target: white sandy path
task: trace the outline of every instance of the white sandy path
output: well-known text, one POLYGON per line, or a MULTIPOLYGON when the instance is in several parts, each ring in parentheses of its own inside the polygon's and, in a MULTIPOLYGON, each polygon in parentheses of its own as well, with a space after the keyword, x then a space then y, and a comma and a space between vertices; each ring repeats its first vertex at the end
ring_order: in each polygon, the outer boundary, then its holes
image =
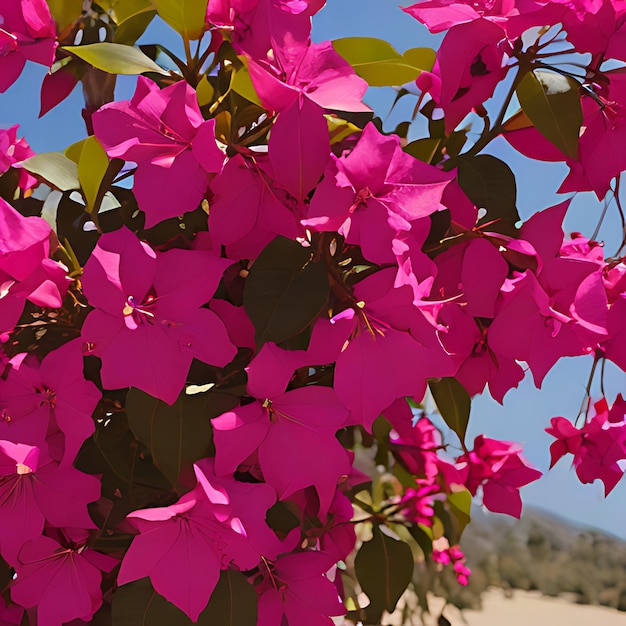
MULTIPOLYGON (((512 598, 507 598, 501 589, 492 589, 483 594, 483 607, 482 611, 466 610, 461 613, 452 606, 447 607, 444 614, 453 626, 626 626, 626 612, 621 612, 605 607, 574 604, 563 598, 550 598, 542 596, 539 592, 515 591, 512 598)), ((424 626, 436 626, 438 618, 443 602, 440 598, 430 597, 431 614, 424 616, 424 626)), ((403 626, 399 611, 383 620, 383 624, 391 626, 403 626)), ((412 626, 422 626, 417 611, 413 618, 412 626)), ((343 621, 343 624, 337 620, 340 626, 353 626, 352 622, 343 621)))
MULTIPOLYGON (((540 593, 516 591, 512 598, 506 598, 501 590, 491 590, 483 595, 483 611, 465 610, 462 617, 450 607, 444 613, 453 626, 626 626, 626 613, 599 606, 579 605, 560 598, 543 597, 540 593)), ((434 616, 438 614, 433 610, 434 616)))

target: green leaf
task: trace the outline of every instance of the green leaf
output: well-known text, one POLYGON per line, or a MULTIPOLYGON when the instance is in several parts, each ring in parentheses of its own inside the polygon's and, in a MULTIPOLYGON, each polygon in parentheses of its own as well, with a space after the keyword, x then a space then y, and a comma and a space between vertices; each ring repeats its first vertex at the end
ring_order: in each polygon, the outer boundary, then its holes
POLYGON ((190 40, 197 40, 203 35, 205 28, 205 21, 207 6, 207 0, 151 0, 158 13, 163 20, 183 37, 190 40))
POLYGON ((464 441, 470 414, 471 404, 470 396, 462 384, 452 377, 446 377, 438 380, 433 380, 429 381, 429 387, 437 407, 439 413, 446 423, 458 436, 462 443, 464 441))
POLYGON ((427 48, 413 48, 402 54, 398 53, 388 42, 380 39, 365 37, 351 37, 333 40, 333 46, 338 53, 351 64, 358 76, 366 80, 370 86, 398 86, 415 80, 422 71, 430 71, 433 67, 436 55, 433 49, 427 48))
POLYGON ((246 280, 243 297, 244 307, 254 326, 256 342, 260 346, 269 341, 279 343, 295 336, 315 320, 327 301, 329 290, 329 283, 326 269, 323 263, 314 261, 311 249, 304 247, 297 242, 283 237, 276 237, 261 253, 252 266, 246 280))
POLYGON ((475 205, 486 210, 486 215, 478 221, 479 225, 496 220, 497 223, 489 226, 489 230, 501 232, 507 232, 520 218, 516 206, 516 196, 517 192, 515 177, 509 166, 495 157, 483 154, 470 157, 460 156, 458 162, 458 182, 465 193, 475 205))
POLYGON ((131 388, 127 395, 126 410, 130 427, 136 437, 150 449, 153 462, 172 484, 176 486, 181 469, 208 455, 212 442, 212 430, 210 420, 238 405, 238 398, 231 395, 212 391, 190 395, 183 392, 173 405, 169 405, 136 388, 131 388))
POLYGON ((81 0, 47 0, 50 12, 56 23, 60 33, 68 26, 81 17, 83 1, 81 0))
POLYGON ((135 75, 147 72, 153 72, 169 76, 169 72, 160 67, 139 49, 132 46, 108 42, 103 42, 78 46, 65 46, 61 48, 71 53, 99 69, 112 74, 135 75))
POLYGON ((441 143, 442 143, 442 139, 438 138, 423 138, 414 141, 405 146, 403 150, 415 158, 426 163, 431 163, 431 162, 437 153, 441 143))
MULTIPOLYGON (((193 622, 179 609, 155 591, 149 578, 143 578, 117 588, 115 592, 112 605, 112 626, 192 626, 193 622)), ((241 572, 227 570, 220 573, 220 577, 207 606, 199 616, 196 626, 255 626, 257 622, 257 594, 241 572)))
POLYGON ((141 579, 119 587, 115 592, 112 605, 112 626, 189 626, 193 623, 186 615, 154 590, 149 578, 141 579))
POLYGON ((98 197, 101 184, 109 166, 109 159, 101 144, 95 136, 90 136, 83 144, 78 163, 78 177, 87 205, 87 211, 91 213, 96 208, 96 201, 98 197))
POLYGON ((567 156, 573 159, 578 159, 579 153, 579 133, 583 118, 579 93, 579 83, 571 77, 563 76, 554 72, 535 70, 525 74, 516 90, 518 99, 523 111, 533 123, 539 132, 567 156))
POLYGON ((131 17, 146 10, 153 10, 151 0, 99 0, 98 4, 105 12, 111 16, 115 23, 119 26, 122 22, 131 17))
POLYGON ((241 572, 227 570, 221 572, 220 577, 206 609, 201 614, 197 623, 202 626, 257 626, 257 594, 254 588, 241 572))
POLYGON ((21 163, 22 167, 42 179, 50 186, 61 191, 67 191, 80 189, 80 184, 78 176, 78 169, 76 163, 62 154, 57 152, 39 153, 38 154, 25 160, 21 163))
POLYGON ((350 122, 333 115, 326 114, 325 117, 327 121, 331 145, 339 142, 348 136, 362 132, 363 130, 350 122))
POLYGON ((249 101, 261 107, 263 106, 252 82, 248 68, 244 65, 234 73, 231 86, 232 90, 234 91, 249 101))
POLYGON ((199 82, 196 88, 196 95, 199 107, 205 106, 209 104, 213 101, 215 94, 215 90, 212 84, 208 80, 207 76, 205 74, 199 82))
POLYGON ((450 511, 456 517, 459 527, 459 534, 462 533, 467 524, 471 521, 471 515, 470 515, 472 500, 471 492, 464 488, 448 494, 447 500, 450 511))
POLYGON ((155 10, 151 8, 147 8, 135 14, 130 16, 119 23, 115 32, 114 38, 114 42, 131 46, 135 43, 144 32, 157 14, 155 10))
POLYGON ((364 543, 359 550, 355 559, 355 568, 358 580, 363 590, 370 599, 370 604, 367 608, 368 619, 377 622, 383 610, 393 612, 399 599, 411 581, 414 567, 413 558, 410 546, 404 542, 393 538, 382 532, 379 526, 374 525, 372 540, 364 543))

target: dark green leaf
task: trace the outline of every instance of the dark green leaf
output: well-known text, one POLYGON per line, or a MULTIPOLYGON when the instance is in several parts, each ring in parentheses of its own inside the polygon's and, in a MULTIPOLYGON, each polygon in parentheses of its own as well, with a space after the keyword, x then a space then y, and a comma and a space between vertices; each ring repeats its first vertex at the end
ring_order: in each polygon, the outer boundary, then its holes
POLYGON ((578 159, 578 144, 580 128, 583 120, 579 91, 579 83, 572 78, 548 71, 537 70, 526 73, 515 91, 522 109, 540 133, 566 155, 573 159, 578 159))
POLYGON ((176 485, 181 469, 204 457, 209 453, 212 442, 212 431, 210 419, 237 406, 238 398, 229 394, 211 391, 189 395, 184 391, 172 406, 165 403, 136 388, 131 388, 126 399, 126 409, 130 427, 137 438, 150 448, 154 465, 159 468, 172 484, 176 485))
POLYGON ((478 155, 471 157, 460 156, 458 163, 458 181, 463 190, 475 205, 486 210, 486 215, 477 222, 483 224, 496 220, 496 224, 490 224, 489 230, 502 232, 501 228, 512 227, 520 218, 516 206, 516 181, 513 172, 504 162, 490 155, 478 155))
POLYGON ((415 524, 408 526, 408 530, 419 546, 426 558, 432 553, 433 548, 432 543, 433 539, 431 534, 429 534, 430 530, 426 531, 425 528, 418 524, 415 524))
POLYGON ((383 610, 393 612, 399 599, 411 581, 414 567, 412 552, 408 544, 402 541, 394 539, 381 531, 380 527, 374 525, 372 540, 364 543, 357 554, 355 560, 355 568, 358 580, 363 590, 370 599, 370 604, 367 609, 368 619, 377 621, 383 610))
POLYGON ((254 588, 242 573, 230 570, 221 571, 220 578, 207 607, 200 616, 198 623, 201 626, 257 626, 257 594, 254 588))
MULTIPOLYGON (((190 626, 194 623, 185 614, 155 591, 149 578, 144 578, 119 587, 115 592, 112 608, 112 626, 190 626)), ((241 572, 227 570, 220 573, 220 577, 207 606, 198 617, 197 626, 257 626, 257 594, 241 572)))
POLYGON ((464 441, 470 414, 471 404, 471 400, 468 393, 465 389, 462 384, 452 377, 447 377, 437 380, 430 380, 429 387, 437 407, 439 413, 446 423, 458 436, 462 443, 464 441))
POLYGON ((282 237, 276 237, 261 253, 252 266, 246 281, 243 298, 244 307, 254 326, 256 342, 260 346, 269 341, 280 343, 298 334, 314 321, 327 301, 329 289, 328 278, 324 264, 313 260, 311 249, 301 246, 298 242, 282 237))
POLYGON ((437 138, 423 138, 411 142, 402 149, 415 158, 426 163, 431 163, 438 151, 443 139, 437 138))
POLYGON ((191 620, 180 610, 156 592, 152 586, 149 578, 144 578, 119 587, 115 592, 112 607, 112 626, 187 626, 192 624, 191 620))

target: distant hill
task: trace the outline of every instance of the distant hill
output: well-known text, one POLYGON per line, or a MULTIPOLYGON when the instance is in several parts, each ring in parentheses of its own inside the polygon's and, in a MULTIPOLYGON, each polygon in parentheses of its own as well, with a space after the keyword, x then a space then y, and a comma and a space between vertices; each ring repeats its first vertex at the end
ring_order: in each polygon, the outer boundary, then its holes
POLYGON ((626 612, 626 542, 601 531, 574 524, 552 514, 527 507, 520 521, 506 516, 487 513, 477 507, 472 513, 472 522, 465 531, 461 544, 467 556, 467 563, 473 571, 470 587, 455 594, 454 603, 468 608, 476 606, 475 597, 491 586, 507 589, 537 590, 548 596, 566 595, 575 601, 584 604, 600 604, 626 612))

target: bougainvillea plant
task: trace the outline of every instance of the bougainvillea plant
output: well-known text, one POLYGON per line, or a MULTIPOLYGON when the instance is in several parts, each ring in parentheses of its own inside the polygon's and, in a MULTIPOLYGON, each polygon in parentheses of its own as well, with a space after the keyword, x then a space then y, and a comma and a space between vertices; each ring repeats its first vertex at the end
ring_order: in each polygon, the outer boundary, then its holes
MULTIPOLYGON (((382 40, 355 37, 313 44, 310 21, 324 0, 0 0, 0 92, 17 80, 27 60, 51 67, 40 88, 42 116, 82 83, 87 137, 62 152, 34 154, 15 126, 0 131, 0 625, 58 626, 62 624, 324 626, 342 620, 378 624, 408 588, 424 599, 426 569, 451 571, 462 586, 470 574, 458 545, 474 496, 490 511, 520 517, 520 488, 540 477, 516 442, 466 436, 472 397, 486 390, 499 401, 529 373, 537 386, 562 356, 592 355, 594 372, 608 360, 626 371, 626 266, 622 245, 611 258, 599 242, 561 229, 570 197, 519 222, 514 172, 486 150, 497 136, 528 157, 569 166, 559 192, 591 191, 612 201, 623 220, 618 178, 626 166, 626 7, 621 0, 425 0, 403 9, 434 33, 445 32, 437 51, 417 47, 400 54, 382 40), (396 86, 399 98, 412 97, 424 136, 411 142, 384 129, 362 99, 369 86, 396 86), (180 56, 160 44, 135 45, 153 19, 180 35, 180 56), (420 406, 428 388, 449 431, 444 437, 420 406), (113 101, 118 74, 137 76, 132 99, 113 101)), ((621 396, 587 405, 575 421, 555 416, 550 424, 552 463, 569 453, 581 482, 603 481, 607 494, 622 477, 626 451, 626 403, 621 396)))

